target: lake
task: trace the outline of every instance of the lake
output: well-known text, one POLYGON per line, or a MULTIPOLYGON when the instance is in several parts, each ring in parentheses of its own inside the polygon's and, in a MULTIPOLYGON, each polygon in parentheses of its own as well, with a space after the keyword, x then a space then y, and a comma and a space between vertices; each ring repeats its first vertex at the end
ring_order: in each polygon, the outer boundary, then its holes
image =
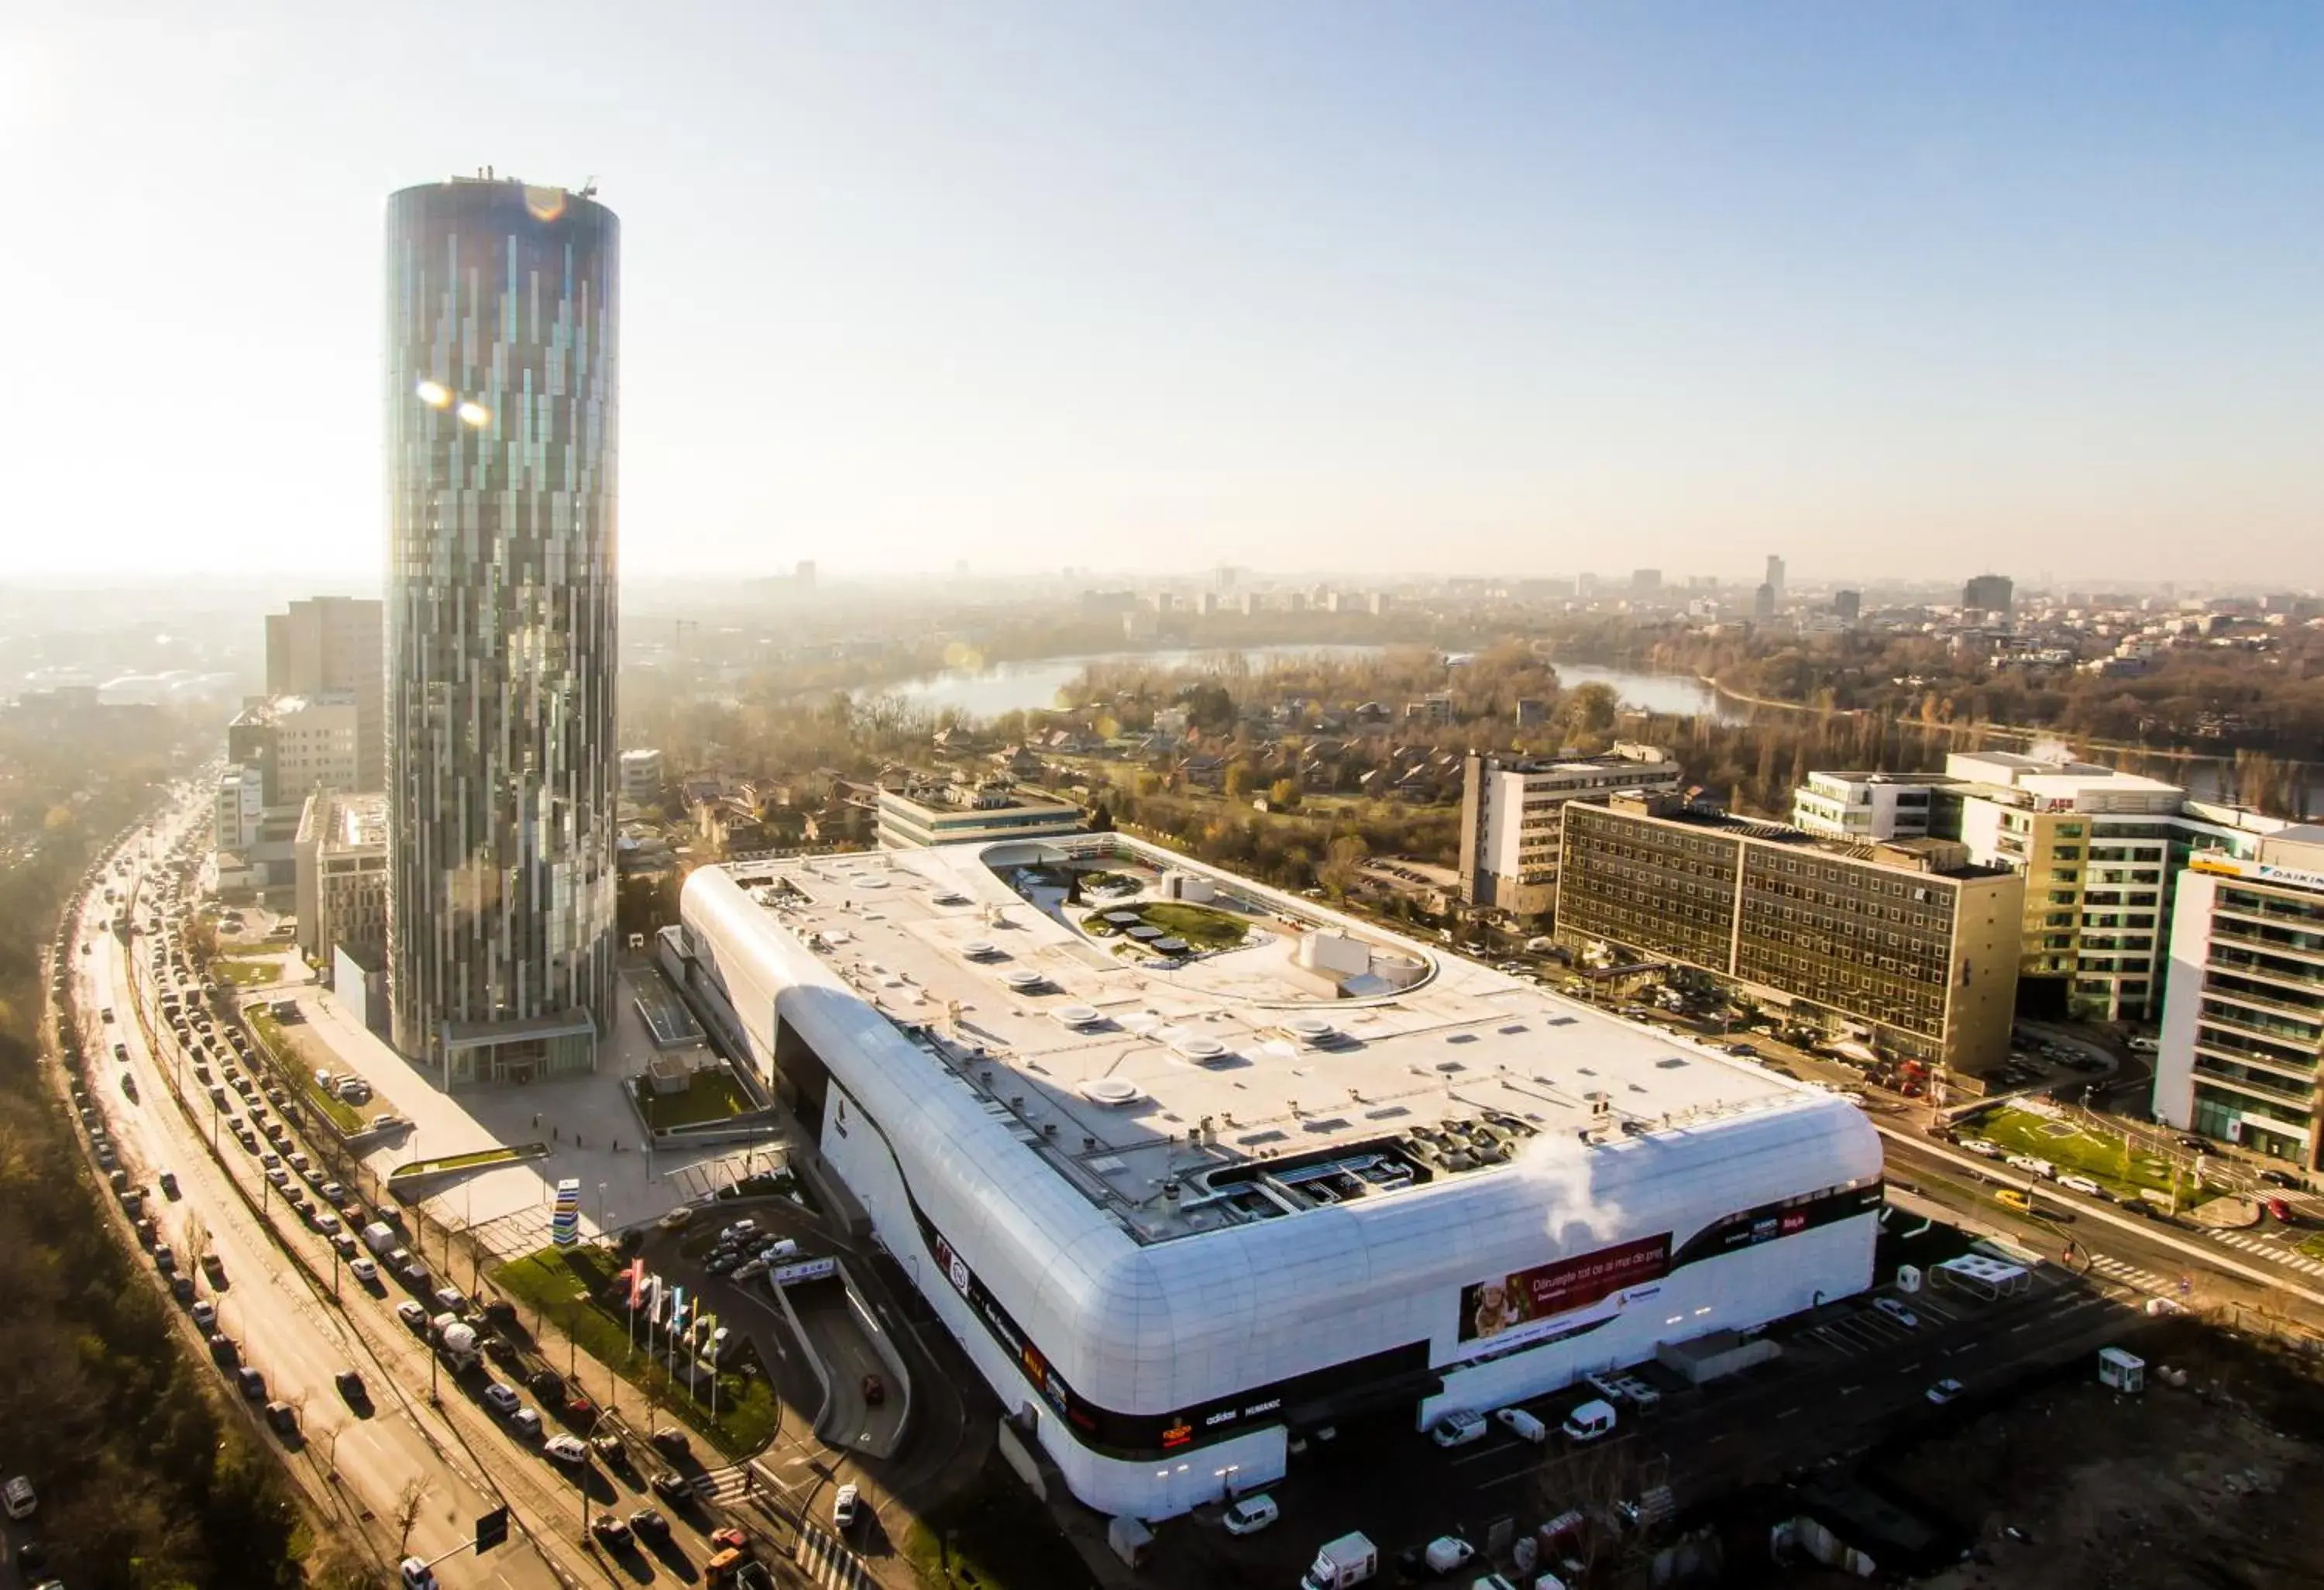
MULTIPOLYGON (((984 720, 1016 710, 1047 710, 1057 707, 1057 692, 1091 665, 1132 663, 1167 670, 1235 656, 1235 650, 1183 649, 1138 652, 1122 652, 1012 661, 979 670, 948 670, 859 692, 859 697, 892 696, 932 715, 951 708, 984 720)), ((1555 664, 1561 682, 1569 689, 1591 682, 1610 684, 1626 705, 1661 714, 1715 714, 1721 722, 1744 722, 1748 713, 1695 679, 1563 662, 1555 664)), ((1386 649, 1375 645, 1288 643, 1239 649, 1254 671, 1263 671, 1271 661, 1290 658, 1372 656, 1386 649)))

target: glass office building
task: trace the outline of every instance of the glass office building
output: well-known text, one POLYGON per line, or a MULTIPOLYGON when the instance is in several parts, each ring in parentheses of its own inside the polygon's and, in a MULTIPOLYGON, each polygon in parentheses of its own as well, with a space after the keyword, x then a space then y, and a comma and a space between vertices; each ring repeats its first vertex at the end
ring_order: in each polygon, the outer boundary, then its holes
POLYGON ((388 200, 386 356, 389 959, 393 1043, 454 1086, 587 1069, 612 1012, 614 984, 618 219, 590 198, 484 174, 399 190, 388 200))

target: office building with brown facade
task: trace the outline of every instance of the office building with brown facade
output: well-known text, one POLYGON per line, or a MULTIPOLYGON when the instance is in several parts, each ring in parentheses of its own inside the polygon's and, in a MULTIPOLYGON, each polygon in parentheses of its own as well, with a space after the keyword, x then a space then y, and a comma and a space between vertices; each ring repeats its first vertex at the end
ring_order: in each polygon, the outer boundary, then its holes
POLYGON ((1671 794, 1622 793, 1602 807, 1574 805, 1565 811, 1556 916, 1557 938, 1578 948, 1596 940, 1701 970, 1804 1021, 1889 1056, 1979 1074, 2006 1060, 2018 969, 2024 881, 2004 867, 1974 864, 1960 842, 1925 838, 1870 845, 1831 845, 1785 825, 1746 820, 1671 794))

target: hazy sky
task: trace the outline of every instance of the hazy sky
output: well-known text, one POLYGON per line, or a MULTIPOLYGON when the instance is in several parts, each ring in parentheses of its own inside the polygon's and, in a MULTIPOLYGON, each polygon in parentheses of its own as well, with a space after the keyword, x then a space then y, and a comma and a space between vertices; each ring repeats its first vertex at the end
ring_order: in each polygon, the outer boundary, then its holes
POLYGON ((594 175, 624 224, 621 515, 624 568, 641 572, 949 567, 1281 568, 1549 572, 1644 566, 1740 576, 1781 550, 1794 578, 2003 570, 2324 581, 2324 14, 2311 5, 1627 5, 1061 3, 177 5, 1 7, 0 571, 378 569, 382 198, 392 189, 484 166, 573 187, 594 175))

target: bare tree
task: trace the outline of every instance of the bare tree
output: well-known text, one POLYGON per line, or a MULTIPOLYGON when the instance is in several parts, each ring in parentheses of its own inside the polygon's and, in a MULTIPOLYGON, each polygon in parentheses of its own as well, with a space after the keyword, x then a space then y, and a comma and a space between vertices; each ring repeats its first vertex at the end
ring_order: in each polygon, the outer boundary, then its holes
POLYGON ((198 1264, 201 1254, 208 1249, 210 1232, 198 1211, 189 1209, 187 1214, 184 1227, 186 1246, 189 1262, 198 1264))
POLYGON ((410 1536, 424 1509, 429 1487, 424 1479, 415 1476, 407 1480, 400 1489, 392 1516, 398 1531, 397 1555, 400 1558, 407 1551, 410 1536))

